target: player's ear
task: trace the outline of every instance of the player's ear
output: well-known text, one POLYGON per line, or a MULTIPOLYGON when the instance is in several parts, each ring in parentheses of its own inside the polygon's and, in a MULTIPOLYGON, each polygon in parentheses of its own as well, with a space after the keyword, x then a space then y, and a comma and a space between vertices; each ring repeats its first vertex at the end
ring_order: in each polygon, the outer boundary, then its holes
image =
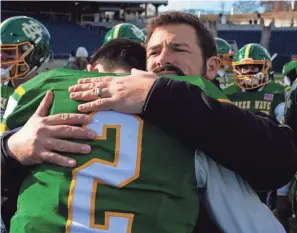
POLYGON ((88 72, 92 72, 94 69, 94 67, 90 64, 88 64, 87 67, 88 72))
POLYGON ((219 63, 219 58, 216 56, 214 56, 207 59, 206 64, 206 78, 211 81, 212 80, 216 77, 219 67, 220 61, 219 63))

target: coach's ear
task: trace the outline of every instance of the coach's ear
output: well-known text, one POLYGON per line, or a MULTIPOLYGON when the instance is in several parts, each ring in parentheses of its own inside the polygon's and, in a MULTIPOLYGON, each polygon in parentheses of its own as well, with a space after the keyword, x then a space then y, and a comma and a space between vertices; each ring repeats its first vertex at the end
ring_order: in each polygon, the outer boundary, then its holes
POLYGON ((209 58, 208 57, 206 64, 206 74, 205 74, 207 79, 211 81, 216 77, 219 67, 220 61, 218 57, 214 56, 209 58))

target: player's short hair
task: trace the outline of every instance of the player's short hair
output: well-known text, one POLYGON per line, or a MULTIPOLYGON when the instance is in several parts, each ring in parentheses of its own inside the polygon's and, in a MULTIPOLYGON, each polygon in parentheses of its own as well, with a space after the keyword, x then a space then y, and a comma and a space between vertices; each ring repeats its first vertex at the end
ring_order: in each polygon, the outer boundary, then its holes
POLYGON ((122 39, 114 39, 110 41, 102 46, 95 52, 91 58, 90 63, 93 66, 99 64, 103 66, 108 72, 113 72, 113 70, 121 68, 130 72, 131 69, 134 68, 141 70, 146 70, 146 52, 144 46, 139 43, 129 39, 122 39))
MULTIPOLYGON (((199 19, 199 18, 191 14, 181 12, 177 12, 173 11, 174 12, 167 12, 158 16, 154 17, 147 26, 147 37, 146 44, 147 44, 156 28, 163 26, 169 25, 180 24, 185 24, 190 26, 194 28, 196 32, 197 38, 197 42, 202 52, 203 59, 205 64, 207 59, 213 56, 217 56, 217 48, 216 43, 214 37, 208 29, 204 25, 199 19)), ((185 34, 185 41, 187 37, 185 34)))

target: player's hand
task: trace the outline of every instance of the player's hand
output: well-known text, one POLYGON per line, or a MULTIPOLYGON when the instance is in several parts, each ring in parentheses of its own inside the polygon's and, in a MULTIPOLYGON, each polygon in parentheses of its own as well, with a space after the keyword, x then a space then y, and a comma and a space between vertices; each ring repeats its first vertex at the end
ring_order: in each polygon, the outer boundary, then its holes
POLYGON ((62 156, 57 152, 66 152, 78 154, 87 154, 91 151, 91 147, 88 145, 76 143, 64 140, 65 138, 70 139, 92 139, 96 137, 96 133, 94 131, 80 127, 75 127, 70 125, 81 125, 90 123, 92 121, 92 117, 84 114, 58 114, 50 116, 46 116, 51 105, 53 97, 53 92, 48 92, 36 111, 24 126, 16 133, 9 138, 7 142, 7 149, 9 150, 9 154, 24 165, 30 165, 39 164, 44 162, 48 162, 67 167, 72 167, 76 165, 76 161, 70 158, 62 156))
POLYGON ((78 110, 82 112, 98 111, 103 110, 113 110, 126 113, 141 113, 147 96, 153 84, 158 77, 155 73, 148 72, 132 69, 131 71, 131 75, 127 76, 114 77, 90 78, 79 80, 78 84, 69 88, 70 98, 75 100, 92 101, 78 106, 78 110), (98 96, 99 88, 102 90, 100 96, 98 96))

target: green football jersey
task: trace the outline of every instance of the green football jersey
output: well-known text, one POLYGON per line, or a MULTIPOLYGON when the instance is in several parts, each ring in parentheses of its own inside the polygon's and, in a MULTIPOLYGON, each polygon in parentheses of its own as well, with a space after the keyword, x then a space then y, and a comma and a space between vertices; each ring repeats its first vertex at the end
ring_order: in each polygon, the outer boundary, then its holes
POLYGON ((281 103, 285 102, 285 88, 283 85, 275 83, 274 81, 271 81, 265 85, 262 89, 254 91, 242 91, 236 84, 232 84, 224 89, 224 92, 232 102, 240 108, 248 110, 252 112, 264 112, 272 117, 276 118, 275 111, 276 107, 281 103))
MULTIPOLYGON (((1 121, 2 123, 2 118, 5 112, 9 97, 12 95, 15 89, 14 88, 11 84, 11 82, 2 82, 1 84, 0 82, 1 88, 1 107, 1 121)), ((1 130, 5 130, 2 127, 3 127, 1 123, 1 129, 1 130)))
POLYGON ((285 119, 284 123, 289 126, 290 126, 293 131, 294 139, 296 146, 297 144, 297 78, 289 89, 287 89, 286 98, 285 115, 285 119))
MULTIPOLYGON (((104 111, 90 114, 94 117, 93 123, 83 126, 97 131, 97 140, 87 140, 83 142, 92 146, 92 152, 88 155, 67 155, 77 160, 77 165, 74 169, 61 167, 45 163, 34 167, 29 175, 22 184, 18 200, 18 209, 11 221, 11 232, 15 233, 48 232, 62 233, 103 232, 129 233, 168 232, 192 232, 198 215, 199 207, 199 200, 197 194, 194 161, 194 154, 195 148, 188 148, 175 138, 169 135, 140 116, 119 113, 112 111, 104 111)), ((39 75, 33 79, 18 87, 13 96, 12 106, 5 122, 10 129, 23 125, 35 111, 48 90, 52 90, 54 94, 54 100, 49 114, 64 113, 78 113, 77 109, 79 102, 69 99, 68 87, 77 83, 77 80, 86 77, 95 77, 115 74, 102 74, 62 69, 56 69, 39 75)), ((175 77, 175 79, 195 82, 211 96, 222 101, 227 101, 226 97, 212 84, 200 77, 175 77)))

